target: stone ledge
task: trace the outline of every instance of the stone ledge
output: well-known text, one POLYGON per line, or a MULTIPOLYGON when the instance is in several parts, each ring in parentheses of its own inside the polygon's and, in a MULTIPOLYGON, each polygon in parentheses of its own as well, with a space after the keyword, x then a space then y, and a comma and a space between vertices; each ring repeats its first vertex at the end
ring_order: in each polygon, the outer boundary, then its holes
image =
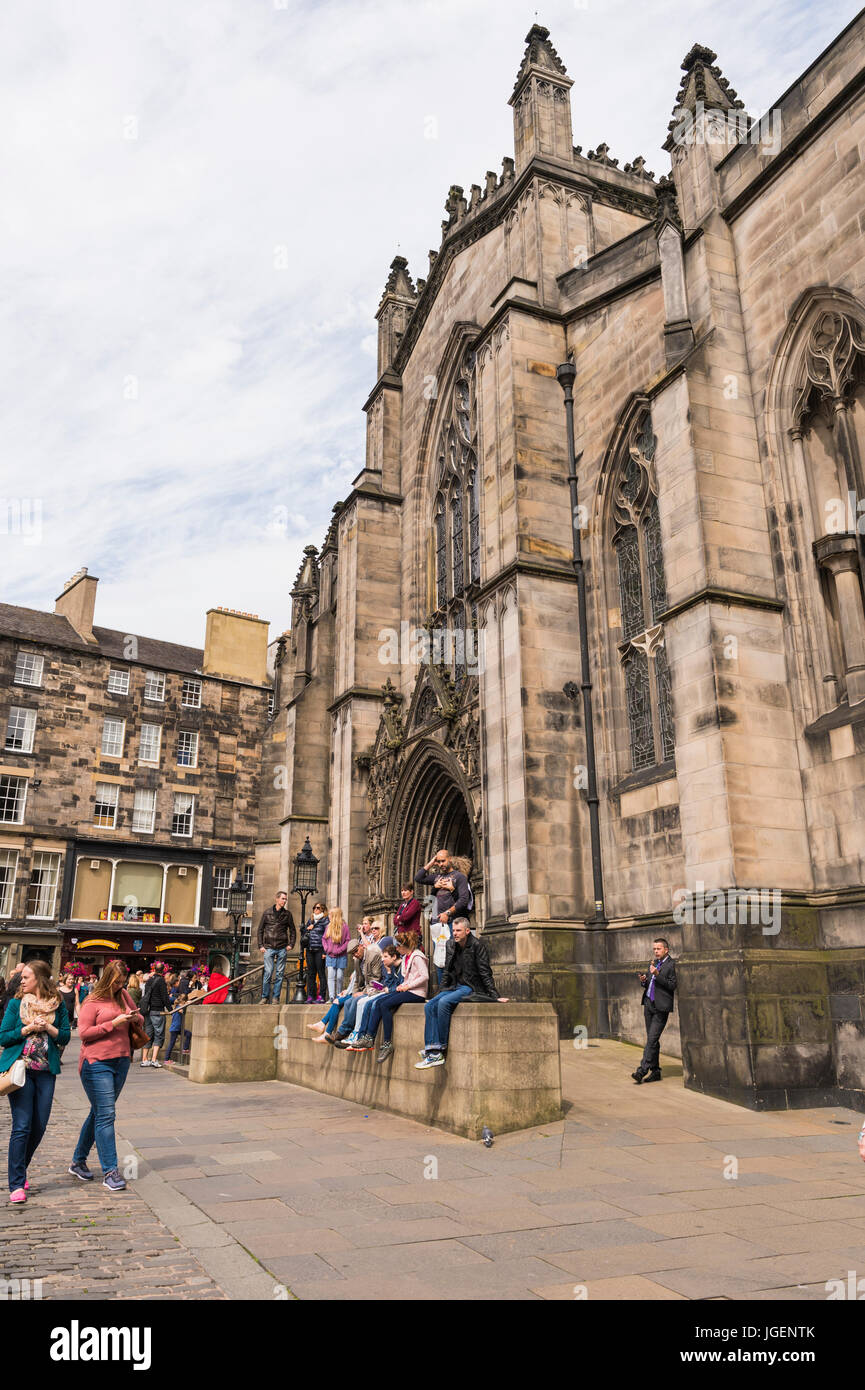
POLYGON ((420 1072, 415 1067, 423 1041, 424 1013, 421 1004, 405 1004, 394 1017, 394 1052, 383 1065, 376 1062, 377 1050, 355 1054, 314 1042, 306 1025, 321 1015, 321 1006, 284 1006, 279 1009, 239 1005, 194 1011, 190 1082, 280 1080, 383 1110, 477 1140, 485 1123, 497 1134, 552 1122, 562 1117, 560 1056, 557 1018, 551 1003, 463 1004, 453 1013, 447 1065, 420 1072))

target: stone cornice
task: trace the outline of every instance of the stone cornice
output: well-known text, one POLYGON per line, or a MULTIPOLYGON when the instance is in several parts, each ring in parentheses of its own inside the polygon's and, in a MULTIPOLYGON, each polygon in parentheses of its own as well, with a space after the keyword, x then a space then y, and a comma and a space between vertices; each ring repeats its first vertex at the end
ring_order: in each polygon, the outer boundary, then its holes
POLYGON ((344 692, 326 708, 328 713, 335 713, 345 704, 353 700, 366 700, 382 702, 383 698, 381 689, 376 690, 364 687, 354 686, 344 692))
POLYGON ((559 567, 547 562, 539 562, 518 558, 510 563, 484 584, 477 589, 476 600, 481 601, 517 575, 522 574, 533 577, 547 578, 576 585, 576 578, 570 562, 564 563, 559 567))
POLYGON ((375 384, 361 409, 367 413, 383 391, 388 389, 398 392, 402 392, 402 379, 390 365, 375 384))
POLYGON ((658 616, 657 622, 665 623, 696 606, 708 603, 715 603, 725 605, 740 606, 772 612, 783 612, 786 606, 783 600, 768 596, 723 589, 715 586, 707 586, 670 607, 658 616))

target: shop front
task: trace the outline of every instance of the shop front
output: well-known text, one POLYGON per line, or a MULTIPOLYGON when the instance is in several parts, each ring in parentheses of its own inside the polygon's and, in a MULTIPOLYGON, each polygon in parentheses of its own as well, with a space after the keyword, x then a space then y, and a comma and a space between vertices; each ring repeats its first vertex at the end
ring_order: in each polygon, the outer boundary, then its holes
POLYGON ((98 975, 106 962, 111 959, 121 958, 131 972, 140 970, 160 959, 175 970, 207 964, 212 933, 194 929, 178 929, 160 933, 148 930, 144 924, 132 930, 117 931, 115 923, 92 921, 64 925, 62 957, 64 967, 80 963, 90 968, 98 975))

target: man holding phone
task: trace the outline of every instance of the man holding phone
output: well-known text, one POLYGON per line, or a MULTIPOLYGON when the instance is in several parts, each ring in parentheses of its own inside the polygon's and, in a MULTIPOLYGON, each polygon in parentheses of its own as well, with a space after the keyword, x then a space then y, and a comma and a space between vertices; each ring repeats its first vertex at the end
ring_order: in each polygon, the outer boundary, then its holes
POLYGON ((646 1044, 641 1062, 632 1076, 636 1083, 659 1081, 663 1078, 659 1065, 660 1049, 660 1039, 674 1005, 674 994, 677 984, 675 965, 669 953, 669 944, 665 938, 657 937, 653 943, 653 959, 649 962, 648 972, 640 973, 639 978, 643 991, 641 1002, 643 1007, 646 1030, 646 1044))

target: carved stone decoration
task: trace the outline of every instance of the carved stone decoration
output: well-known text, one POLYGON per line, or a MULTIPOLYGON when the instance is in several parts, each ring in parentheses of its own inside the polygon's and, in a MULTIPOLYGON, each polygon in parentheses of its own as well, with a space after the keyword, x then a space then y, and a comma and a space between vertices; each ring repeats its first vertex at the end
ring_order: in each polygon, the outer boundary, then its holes
POLYGON ((650 414, 646 410, 635 421, 628 436, 627 447, 627 457, 619 471, 613 498, 613 517, 618 528, 637 525, 658 490, 654 464, 656 442, 652 431, 650 414))
POLYGON ((386 737, 387 748, 398 748, 404 740, 404 733, 400 708, 403 697, 395 689, 389 677, 382 689, 384 706, 382 716, 386 737))
POLYGON ((470 709, 455 730, 453 741, 453 746, 469 786, 475 785, 480 779, 480 733, 479 722, 476 710, 470 709))
MULTIPOLYGON (((369 812, 365 865, 368 878, 369 902, 376 904, 376 911, 385 903, 397 870, 393 858, 401 831, 417 810, 406 804, 394 805, 398 789, 402 784, 407 768, 419 751, 424 758, 432 757, 439 769, 448 763, 453 771, 442 786, 445 799, 458 795, 457 784, 472 791, 466 803, 476 841, 480 832, 475 809, 479 805, 481 773, 480 758, 479 677, 467 674, 458 689, 448 668, 441 663, 421 666, 404 720, 399 706, 405 703, 389 680, 383 688, 383 709, 373 747, 355 757, 358 770, 368 774, 366 789, 369 812)), ((441 803, 434 798, 430 810, 434 820, 441 803)), ((424 828, 416 819, 410 822, 419 834, 424 828)), ((414 792, 405 792, 410 801, 414 792)))
POLYGON ((441 712, 435 692, 432 686, 427 686, 421 695, 414 716, 415 727, 422 727, 432 722, 439 717, 441 712))
POLYGON ((845 314, 827 310, 818 317, 810 333, 802 368, 803 378, 793 410, 794 427, 807 430, 812 415, 821 410, 830 425, 837 410, 843 407, 850 389, 855 385, 861 357, 865 352, 865 334, 861 325, 845 314))

